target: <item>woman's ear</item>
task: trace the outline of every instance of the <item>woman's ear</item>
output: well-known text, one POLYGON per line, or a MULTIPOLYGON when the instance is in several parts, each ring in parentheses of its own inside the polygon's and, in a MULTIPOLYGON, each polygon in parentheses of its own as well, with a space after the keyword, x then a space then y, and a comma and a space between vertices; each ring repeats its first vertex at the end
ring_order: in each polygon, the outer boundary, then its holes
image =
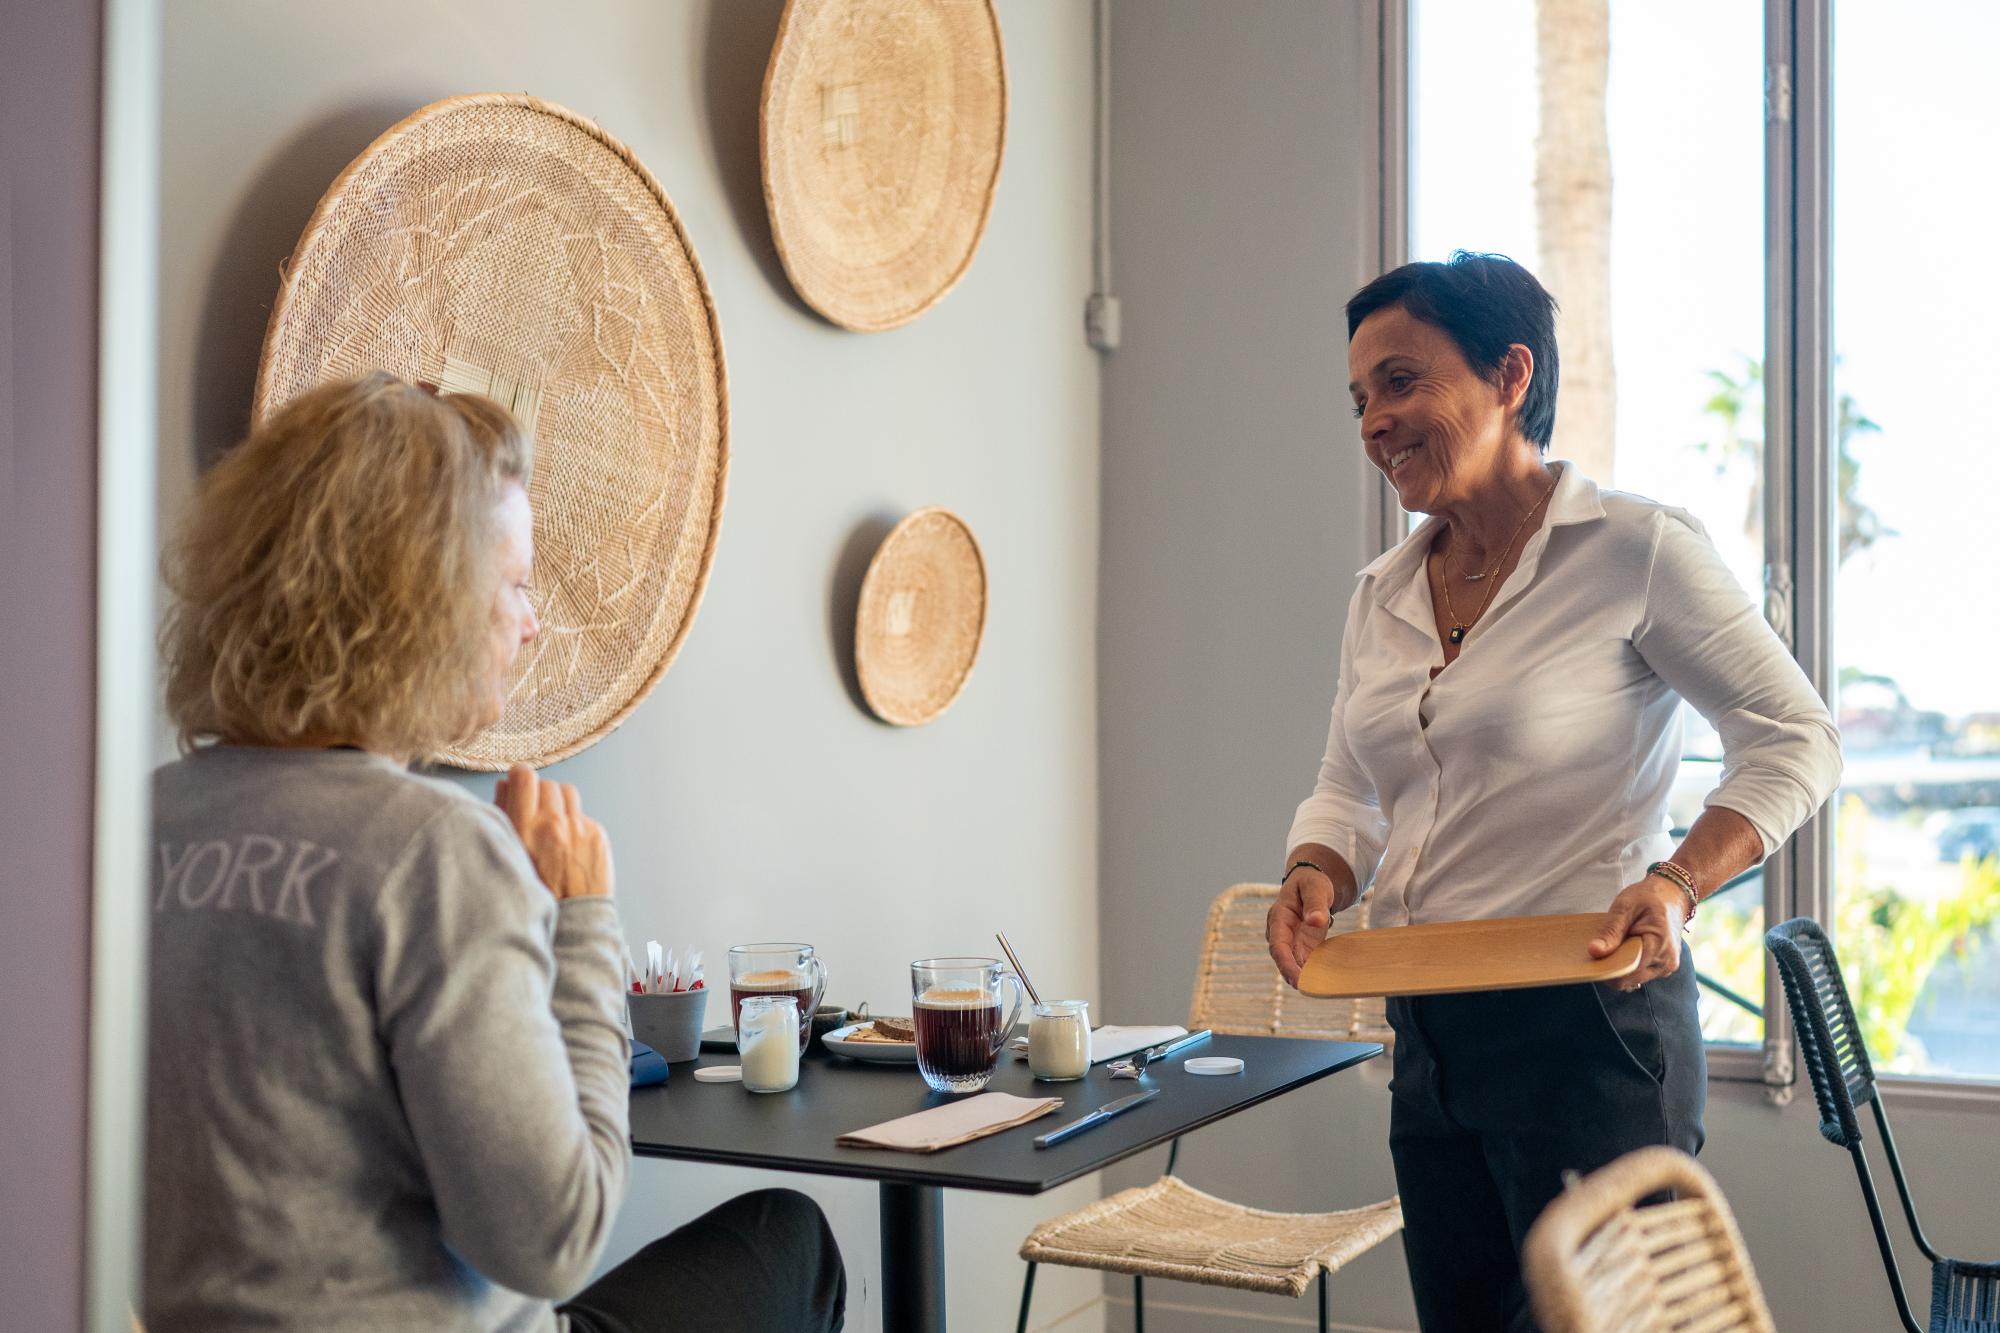
POLYGON ((1503 356, 1500 368, 1499 386, 1503 408, 1510 412, 1518 412, 1532 383, 1535 368, 1533 354, 1527 346, 1516 343, 1510 344, 1503 356))

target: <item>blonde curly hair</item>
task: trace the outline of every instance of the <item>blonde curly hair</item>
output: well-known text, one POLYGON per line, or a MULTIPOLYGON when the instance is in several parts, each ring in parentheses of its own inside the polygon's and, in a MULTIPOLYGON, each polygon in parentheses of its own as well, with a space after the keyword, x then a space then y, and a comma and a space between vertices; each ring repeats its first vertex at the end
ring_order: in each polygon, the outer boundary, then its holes
POLYGON ((171 598, 160 633, 168 710, 185 749, 205 740, 268 745, 350 742, 411 759, 426 758, 475 731, 490 669, 487 642, 497 581, 497 507, 508 482, 526 483, 532 464, 530 441, 503 407, 478 395, 437 396, 385 372, 317 387, 286 404, 208 472, 162 567, 171 598))

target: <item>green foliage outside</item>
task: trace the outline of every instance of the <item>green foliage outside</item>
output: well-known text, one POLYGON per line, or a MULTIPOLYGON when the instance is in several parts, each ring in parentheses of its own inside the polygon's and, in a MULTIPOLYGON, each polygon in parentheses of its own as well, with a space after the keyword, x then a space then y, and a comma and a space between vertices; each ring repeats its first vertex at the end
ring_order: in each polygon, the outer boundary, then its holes
MULTIPOLYGON (((1863 839, 1869 811, 1859 797, 1849 794, 1840 807, 1836 837, 1840 867, 1832 937, 1870 1056, 1879 1071, 1925 1072, 1929 1064, 1921 1043, 1907 1032, 1912 1012, 1934 968, 1949 954, 1963 956, 1984 946, 1984 928, 2000 918, 2000 863, 1963 861, 1957 889, 1930 901, 1916 900, 1870 878, 1863 839)), ((1717 903, 1698 917, 1697 957, 1700 968, 1757 1001, 1762 998, 1763 928, 1761 905, 1717 903)), ((1713 1041, 1755 1042, 1762 1036, 1757 1018, 1711 995, 1704 1000, 1704 1032, 1713 1041)))
MULTIPOLYGON (((1696 443, 1695 449, 1722 471, 1733 462, 1749 466, 1751 477, 1743 521, 1745 533, 1755 536, 1761 526, 1764 395, 1763 365, 1761 359, 1745 356, 1739 372, 1713 369, 1707 372, 1713 392, 1702 410, 1717 423, 1717 437, 1696 443)), ((1841 565, 1886 537, 1898 535, 1860 497, 1860 462, 1854 446, 1861 437, 1881 433, 1881 426, 1862 411, 1851 394, 1838 394, 1835 427, 1836 461, 1836 505, 1838 513, 1838 560, 1841 565)))
MULTIPOLYGON (((1722 982, 1752 1003, 1763 1004, 1764 949, 1763 936, 1766 928, 1759 884, 1743 886, 1726 897, 1703 904, 1692 931, 1695 964, 1701 972, 1722 982)), ((1762 1041, 1762 1019, 1718 996, 1705 993, 1702 998, 1702 1025, 1705 1039, 1715 1042, 1754 1043, 1762 1041)))

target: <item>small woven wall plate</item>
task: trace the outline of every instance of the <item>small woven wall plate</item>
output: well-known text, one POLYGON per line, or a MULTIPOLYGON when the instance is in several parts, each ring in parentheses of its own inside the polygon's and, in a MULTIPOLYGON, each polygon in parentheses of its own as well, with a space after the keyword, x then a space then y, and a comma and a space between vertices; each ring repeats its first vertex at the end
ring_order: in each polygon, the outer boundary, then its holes
POLYGON ((314 384, 379 368, 450 391, 482 391, 510 408, 534 436, 534 603, 542 633, 523 651, 503 718, 441 759, 470 770, 552 762, 578 752, 614 729, 665 675, 693 622, 712 562, 723 508, 727 463, 727 392, 720 334, 711 297, 688 238, 658 182, 624 145, 581 115, 526 95, 486 94, 450 98, 425 107, 387 131, 344 171, 321 200, 282 276, 259 367, 253 418, 259 420, 314 384))
POLYGON ((903 727, 933 722, 959 696, 969 678, 981 644, 986 610, 985 568, 978 544, 964 521, 946 509, 931 507, 912 512, 888 534, 872 559, 861 587, 856 629, 856 667, 862 694, 870 709, 884 721, 903 727))
POLYGON ((760 114, 764 188, 775 244, 786 272, 802 299, 835 324, 857 331, 880 331, 909 322, 943 298, 969 268, 990 214, 1002 157, 1007 109, 1007 84, 998 22, 989 0, 787 0, 766 77, 760 114))

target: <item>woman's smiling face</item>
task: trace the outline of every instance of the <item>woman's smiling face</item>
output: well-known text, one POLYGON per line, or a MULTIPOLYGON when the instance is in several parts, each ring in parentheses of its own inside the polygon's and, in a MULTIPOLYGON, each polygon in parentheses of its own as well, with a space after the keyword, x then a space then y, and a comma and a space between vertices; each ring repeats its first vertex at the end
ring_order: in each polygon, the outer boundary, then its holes
MULTIPOLYGON (((1503 373, 1501 385, 1482 377, 1470 366, 1449 334, 1398 305, 1380 309, 1362 321, 1349 344, 1350 387, 1367 457, 1390 478, 1404 510, 1428 513, 1466 500, 1497 476, 1510 433, 1510 408, 1517 407, 1527 378, 1503 373)), ((1515 346, 1513 355, 1525 358, 1527 349, 1515 346)))

